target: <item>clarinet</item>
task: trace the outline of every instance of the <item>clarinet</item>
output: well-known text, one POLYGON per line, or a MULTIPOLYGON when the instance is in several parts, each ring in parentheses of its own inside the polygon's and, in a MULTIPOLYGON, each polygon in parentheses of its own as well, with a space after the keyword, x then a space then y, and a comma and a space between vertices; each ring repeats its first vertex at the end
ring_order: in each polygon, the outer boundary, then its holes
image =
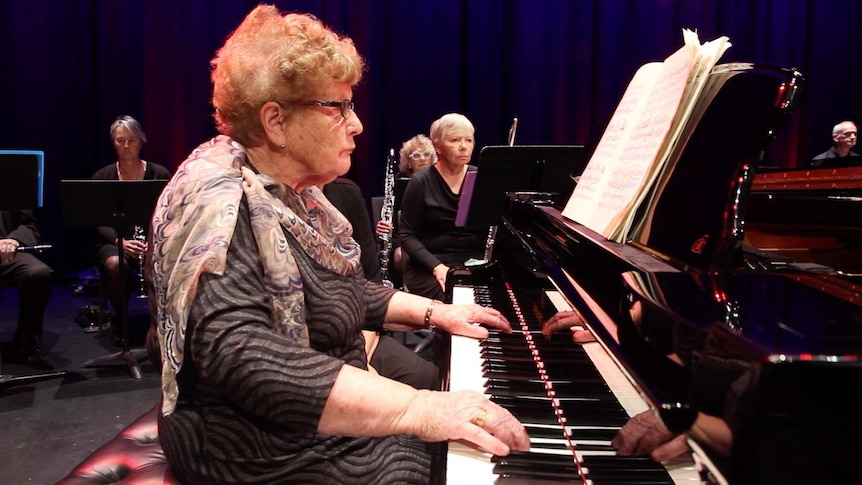
MULTIPOLYGON (((136 298, 140 299, 144 299, 148 298, 145 282, 144 271, 144 254, 138 255, 139 271, 138 273, 139 285, 138 293, 136 298)), ((133 236, 134 240, 146 243, 146 234, 143 227, 136 225, 134 227, 134 234, 133 236)))
POLYGON ((390 288, 394 286, 391 280, 389 266, 392 248, 392 223, 395 198, 394 189, 395 180, 394 172, 397 161, 394 154, 394 149, 390 149, 386 164, 386 171, 384 187, 384 197, 381 212, 381 220, 388 222, 390 226, 389 234, 381 235, 382 246, 380 252, 380 262, 382 278, 382 284, 390 288))

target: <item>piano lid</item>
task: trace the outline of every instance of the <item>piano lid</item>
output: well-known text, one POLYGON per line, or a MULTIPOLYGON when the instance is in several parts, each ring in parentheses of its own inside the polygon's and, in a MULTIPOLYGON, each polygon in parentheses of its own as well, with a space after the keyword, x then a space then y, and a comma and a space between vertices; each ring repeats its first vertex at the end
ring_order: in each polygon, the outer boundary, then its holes
POLYGON ((759 67, 748 64, 727 64, 717 66, 710 75, 718 91, 700 118, 693 117, 696 126, 688 138, 679 140, 685 148, 665 183, 656 183, 655 207, 645 209, 641 215, 642 229, 634 243, 682 264, 703 270, 739 265, 741 261, 740 243, 743 237, 747 193, 751 183, 752 169, 760 162, 763 151, 779 129, 795 111, 798 88, 802 81, 802 75, 795 70, 759 67))

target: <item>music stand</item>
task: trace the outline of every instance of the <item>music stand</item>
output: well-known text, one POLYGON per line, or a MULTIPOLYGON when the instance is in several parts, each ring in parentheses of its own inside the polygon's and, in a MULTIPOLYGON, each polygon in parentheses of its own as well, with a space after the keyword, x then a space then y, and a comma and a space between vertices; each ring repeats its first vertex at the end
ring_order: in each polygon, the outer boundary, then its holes
POLYGON ((584 147, 580 145, 516 145, 514 146, 486 146, 481 150, 475 179, 470 196, 461 200, 459 204, 459 212, 467 210, 464 226, 470 227, 496 226, 505 211, 506 194, 520 192, 549 193, 555 204, 560 205, 568 198, 574 186, 573 178, 582 172, 588 160, 584 147))
MULTIPOLYGON (((0 165, 3 169, 5 176, 0 179, 0 209, 5 210, 27 210, 42 207, 44 155, 43 151, 7 150, 0 150, 0 165)), ((36 381, 65 376, 65 371, 54 371, 35 374, 16 376, 4 375, 0 367, 0 390, 36 381)))
POLYGON ((168 180, 140 180, 130 181, 108 180, 61 180, 60 191, 65 225, 72 227, 87 227, 112 226, 118 234, 117 245, 119 256, 120 306, 117 310, 122 342, 122 351, 104 356, 85 363, 83 367, 97 367, 125 363, 135 379, 142 377, 139 361, 147 358, 146 349, 131 350, 128 321, 128 303, 126 262, 122 242, 123 236, 129 233, 128 229, 135 226, 149 228, 150 219, 157 200, 168 180))

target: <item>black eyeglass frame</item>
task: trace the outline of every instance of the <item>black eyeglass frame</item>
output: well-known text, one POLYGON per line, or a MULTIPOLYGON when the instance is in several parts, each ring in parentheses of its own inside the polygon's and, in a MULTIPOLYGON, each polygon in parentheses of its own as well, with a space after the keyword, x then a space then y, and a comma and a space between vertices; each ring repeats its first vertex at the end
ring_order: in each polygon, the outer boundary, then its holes
POLYGON ((355 104, 352 100, 348 99, 342 100, 310 100, 302 102, 298 102, 297 104, 311 106, 332 107, 336 107, 340 108, 341 116, 345 119, 349 117, 350 113, 354 111, 355 104))

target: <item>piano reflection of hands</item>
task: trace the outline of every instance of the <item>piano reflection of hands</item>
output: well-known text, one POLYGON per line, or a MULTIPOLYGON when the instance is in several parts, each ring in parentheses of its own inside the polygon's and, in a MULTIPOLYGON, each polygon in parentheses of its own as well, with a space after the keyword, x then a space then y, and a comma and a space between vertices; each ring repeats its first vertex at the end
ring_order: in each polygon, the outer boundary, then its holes
POLYGON ((553 333, 569 330, 573 333, 573 341, 577 343, 585 343, 595 341, 595 337, 584 325, 584 320, 580 314, 573 310, 567 310, 558 312, 544 323, 542 327, 542 334, 549 339, 553 333))
POLYGON ((649 455, 655 461, 661 462, 666 461, 689 452, 688 438, 690 434, 697 442, 705 444, 724 457, 730 457, 732 445, 732 433, 725 421, 717 417, 699 413, 692 426, 686 433, 674 433, 669 430, 653 410, 646 410, 632 417, 617 433, 611 443, 620 455, 649 455))
POLYGON ((685 434, 671 433, 653 410, 646 410, 632 417, 616 434, 611 443, 620 455, 649 455, 656 461, 663 461, 680 455, 688 451, 685 434))

